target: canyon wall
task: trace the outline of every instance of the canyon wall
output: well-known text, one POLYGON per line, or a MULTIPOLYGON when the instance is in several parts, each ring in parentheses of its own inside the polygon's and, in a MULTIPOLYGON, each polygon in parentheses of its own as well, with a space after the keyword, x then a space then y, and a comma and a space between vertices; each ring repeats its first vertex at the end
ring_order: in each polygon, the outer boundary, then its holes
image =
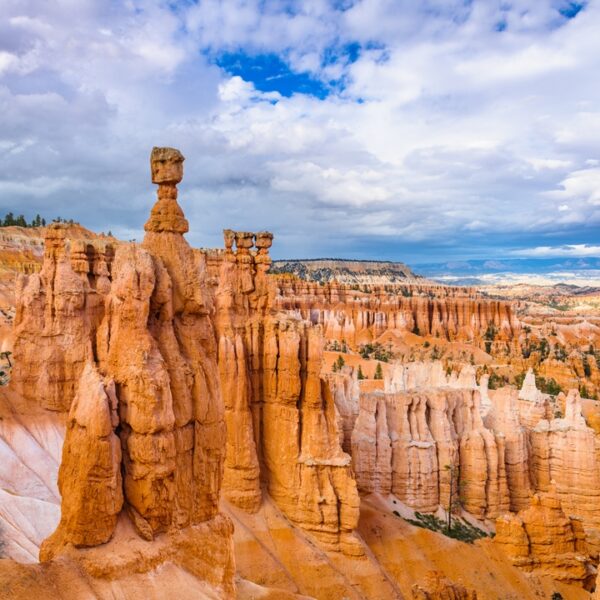
POLYGON ((567 514, 581 518, 595 545, 600 528, 594 507, 600 496, 599 436, 588 426, 582 414, 581 399, 577 390, 572 390, 566 398, 565 417, 548 420, 539 416, 533 428, 522 423, 523 404, 530 401, 519 400, 519 391, 508 387, 491 391, 479 388, 473 381, 469 386, 465 375, 447 377, 434 363, 426 376, 421 363, 398 367, 386 381, 386 391, 357 391, 348 381, 356 381, 356 373, 348 369, 345 375, 338 375, 332 385, 343 423, 344 446, 350 448, 359 491, 366 493, 391 493, 412 508, 424 512, 431 512, 449 503, 451 468, 456 471, 453 493, 463 509, 480 518, 495 518, 508 511, 517 512, 528 508, 533 492, 546 492, 553 486, 567 514), (490 406, 482 405, 481 399, 484 394, 490 394, 490 406), (453 387, 461 378, 464 384, 453 387))
POLYGON ((221 255, 218 283, 215 291, 216 327, 219 338, 219 364, 228 431, 224 481, 224 495, 232 504, 252 512, 258 510, 262 496, 262 486, 291 521, 315 535, 326 548, 353 553, 361 551, 352 533, 358 521, 359 499, 348 456, 341 447, 335 402, 327 382, 321 378, 322 355, 324 343, 321 328, 294 315, 279 313, 273 306, 274 288, 266 273, 270 265, 269 250, 272 234, 225 231, 225 253, 221 255))
POLYGON ((591 590, 595 579, 595 574, 581 521, 566 516, 562 508, 561 503, 553 488, 546 493, 535 494, 528 509, 520 511, 517 515, 505 515, 496 520, 496 535, 494 542, 499 545, 515 565, 528 572, 550 574, 555 580, 579 584, 591 590))
POLYGON ((352 286, 333 282, 322 285, 279 275, 276 279, 277 292, 274 302, 276 307, 287 312, 293 312, 314 323, 322 325, 327 340, 345 341, 353 346, 372 342, 386 332, 394 334, 417 333, 422 336, 435 336, 452 341, 482 342, 488 327, 493 326, 496 332, 495 337, 496 342, 514 343, 521 327, 508 302, 480 298, 473 290, 436 285, 415 283, 408 286, 371 286, 365 291, 352 286))
MULTIPOLYGON (((513 473, 519 465, 508 461, 505 435, 501 429, 488 429, 482 420, 479 391, 439 388, 419 391, 388 393, 377 392, 361 394, 358 415, 351 436, 353 463, 360 491, 391 493, 410 507, 422 512, 435 512, 440 505, 449 506, 451 490, 454 498, 459 498, 463 509, 480 518, 495 517, 511 508, 511 500, 520 498, 525 484, 525 494, 529 493, 529 484, 513 473)), ((520 458, 527 471, 527 455, 524 445, 520 458)))

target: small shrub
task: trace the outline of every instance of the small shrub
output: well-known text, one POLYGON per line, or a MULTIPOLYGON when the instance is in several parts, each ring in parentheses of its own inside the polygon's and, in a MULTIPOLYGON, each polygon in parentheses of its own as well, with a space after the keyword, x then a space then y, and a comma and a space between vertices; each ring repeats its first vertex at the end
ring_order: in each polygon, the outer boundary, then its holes
POLYGON ((368 344, 361 345, 359 349, 359 353, 363 359, 372 359, 384 362, 389 362, 390 359, 394 358, 394 355, 391 351, 391 349, 385 349, 380 343, 368 344))
POLYGON ((561 386, 557 383, 555 379, 551 378, 545 379, 547 378, 536 376, 536 382, 538 389, 544 393, 554 396, 558 395, 562 390, 561 386))
POLYGON ((490 390, 494 390, 504 386, 508 384, 508 378, 504 375, 499 375, 496 371, 492 371, 489 376, 488 387, 490 390))
POLYGON ((374 379, 378 380, 382 380, 383 378, 383 372, 382 368, 381 363, 378 363, 375 371, 374 378, 374 379))

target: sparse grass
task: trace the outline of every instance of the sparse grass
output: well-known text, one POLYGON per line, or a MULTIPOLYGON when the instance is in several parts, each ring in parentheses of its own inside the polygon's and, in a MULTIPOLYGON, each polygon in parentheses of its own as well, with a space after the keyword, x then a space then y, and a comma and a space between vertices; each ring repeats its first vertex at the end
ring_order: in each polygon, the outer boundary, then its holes
MULTIPOLYGON (((455 517, 449 530, 447 524, 435 515, 415 512, 415 519, 404 519, 408 522, 415 526, 424 528, 444 535, 451 538, 467 543, 473 543, 475 540, 487 537, 494 537, 488 534, 484 531, 474 526, 464 519, 455 517)), ((393 511, 396 516, 400 516, 397 511, 393 511)))

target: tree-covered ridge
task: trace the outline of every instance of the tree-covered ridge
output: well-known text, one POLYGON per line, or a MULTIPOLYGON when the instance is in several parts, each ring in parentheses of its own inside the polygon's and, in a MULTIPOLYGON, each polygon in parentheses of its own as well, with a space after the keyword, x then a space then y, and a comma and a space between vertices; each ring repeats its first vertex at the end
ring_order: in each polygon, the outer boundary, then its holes
MULTIPOLYGON (((45 218, 42 218, 38 213, 29 223, 26 219, 24 215, 15 216, 12 212, 8 212, 3 219, 0 219, 0 227, 4 227, 15 226, 28 228, 37 227, 42 227, 46 226, 47 222, 45 218)), ((77 223, 72 219, 67 220, 60 217, 56 217, 51 221, 63 223, 74 224, 77 223)))

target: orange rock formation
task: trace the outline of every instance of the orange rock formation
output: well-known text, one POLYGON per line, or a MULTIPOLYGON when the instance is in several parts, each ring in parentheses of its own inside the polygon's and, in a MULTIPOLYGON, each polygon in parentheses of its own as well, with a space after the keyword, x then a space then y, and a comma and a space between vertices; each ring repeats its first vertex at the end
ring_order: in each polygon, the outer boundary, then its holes
MULTIPOLYGON (((433 512, 459 495, 462 509, 483 520, 522 510, 518 517, 498 519, 498 545, 526 569, 546 571, 559 580, 589 585, 589 559, 572 558, 584 550, 580 522, 565 517, 556 501, 534 496, 534 506, 528 509, 533 492, 549 489, 552 480, 568 514, 583 516, 586 528, 600 529, 594 507, 599 494, 596 433, 584 423, 578 393, 567 396, 565 418, 548 421, 548 406, 529 377, 520 395, 515 389, 488 390, 485 376, 477 383, 473 365, 448 375, 442 362, 386 365, 384 380, 358 381, 356 364, 334 374, 323 370, 325 340, 344 340, 355 346, 387 333, 432 335, 484 345, 488 328, 496 330, 495 343, 515 346, 520 327, 508 303, 480 298, 467 291, 416 283, 409 294, 388 293, 383 285, 368 293, 333 283, 322 286, 268 274, 273 234, 224 230, 224 250, 193 250, 183 237, 189 226, 177 201, 177 186, 183 175, 183 155, 171 148, 154 148, 151 158, 152 181, 159 186, 142 245, 69 240, 63 224, 47 227, 42 271, 19 276, 15 323, 12 392, 28 404, 64 415, 67 425, 58 482, 62 498, 59 527, 41 546, 40 558, 52 567, 55 557, 74 562, 92 578, 112 581, 132 571, 142 575, 170 562, 208 585, 217 598, 234 595, 233 527, 230 518, 219 512, 220 491, 230 504, 224 508, 243 529, 235 534, 271 564, 283 541, 318 562, 328 574, 328 596, 399 598, 398 580, 416 598, 477 598, 474 589, 457 584, 440 573, 405 584, 400 566, 380 546, 385 532, 391 547, 401 544, 391 511, 361 503, 359 489, 367 499, 393 498, 416 510, 433 512), (545 518, 552 526, 547 540, 540 531, 545 518), (344 582, 337 571, 347 568, 353 571, 344 582), (553 563, 546 549, 561 555, 553 563)), ((311 578, 282 559, 276 575, 287 582, 286 594, 294 594, 292 575, 313 593, 311 578)), ((252 560, 242 556, 242 569, 252 570, 252 560)))
POLYGON ((403 288, 394 287, 391 294, 385 286, 373 286, 368 293, 334 282, 323 285, 279 276, 275 302, 277 307, 286 311, 295 311, 304 318, 322 325, 327 339, 344 340, 354 346, 373 341, 386 332, 396 333, 417 332, 421 335, 430 335, 449 340, 481 340, 490 325, 494 326, 497 332, 497 342, 513 343, 520 326, 508 302, 478 298, 473 292, 459 288, 414 284, 406 288, 406 294, 397 293, 403 288))
POLYGON ((548 493, 535 494, 532 499, 531 507, 520 512, 516 515, 499 517, 496 522, 496 535, 494 542, 500 545, 516 566, 524 570, 542 572, 550 575, 556 580, 579 584, 589 588, 594 582, 594 572, 592 568, 583 527, 581 521, 566 516, 562 509, 560 501, 555 491, 551 489, 548 493))
POLYGON ((274 289, 266 275, 270 262, 268 252, 273 236, 266 232, 256 234, 225 230, 226 249, 221 261, 215 298, 216 306, 216 327, 219 338, 219 365, 224 398, 228 437, 224 482, 225 496, 236 506, 252 512, 258 509, 262 498, 261 483, 290 520, 315 535, 325 547, 350 553, 361 552, 352 533, 357 524, 359 501, 349 457, 341 447, 334 399, 326 382, 320 377, 323 343, 321 329, 294 316, 279 314, 273 307, 274 289))
MULTIPOLYGON (((154 148, 151 158, 153 181, 159 184, 158 200, 151 214, 143 247, 127 243, 118 247, 109 270, 103 255, 76 242, 67 250, 61 225, 48 228, 43 269, 22 282, 16 327, 14 386, 28 400, 54 410, 70 411, 59 476, 61 520, 57 530, 42 546, 40 558, 46 561, 72 547, 90 547, 107 542, 114 534, 120 513, 127 514, 138 535, 146 541, 202 524, 220 540, 219 554, 232 563, 232 524, 218 512, 225 447, 225 424, 218 377, 217 342, 201 280, 203 265, 181 235, 188 227, 176 200, 176 184, 181 180, 183 158, 177 150, 154 148), (45 373, 40 382, 33 379, 38 373, 45 373)), ((222 576, 218 583, 224 598, 233 594, 232 568, 214 564, 222 576)), ((196 560, 207 561, 200 550, 196 560)))

